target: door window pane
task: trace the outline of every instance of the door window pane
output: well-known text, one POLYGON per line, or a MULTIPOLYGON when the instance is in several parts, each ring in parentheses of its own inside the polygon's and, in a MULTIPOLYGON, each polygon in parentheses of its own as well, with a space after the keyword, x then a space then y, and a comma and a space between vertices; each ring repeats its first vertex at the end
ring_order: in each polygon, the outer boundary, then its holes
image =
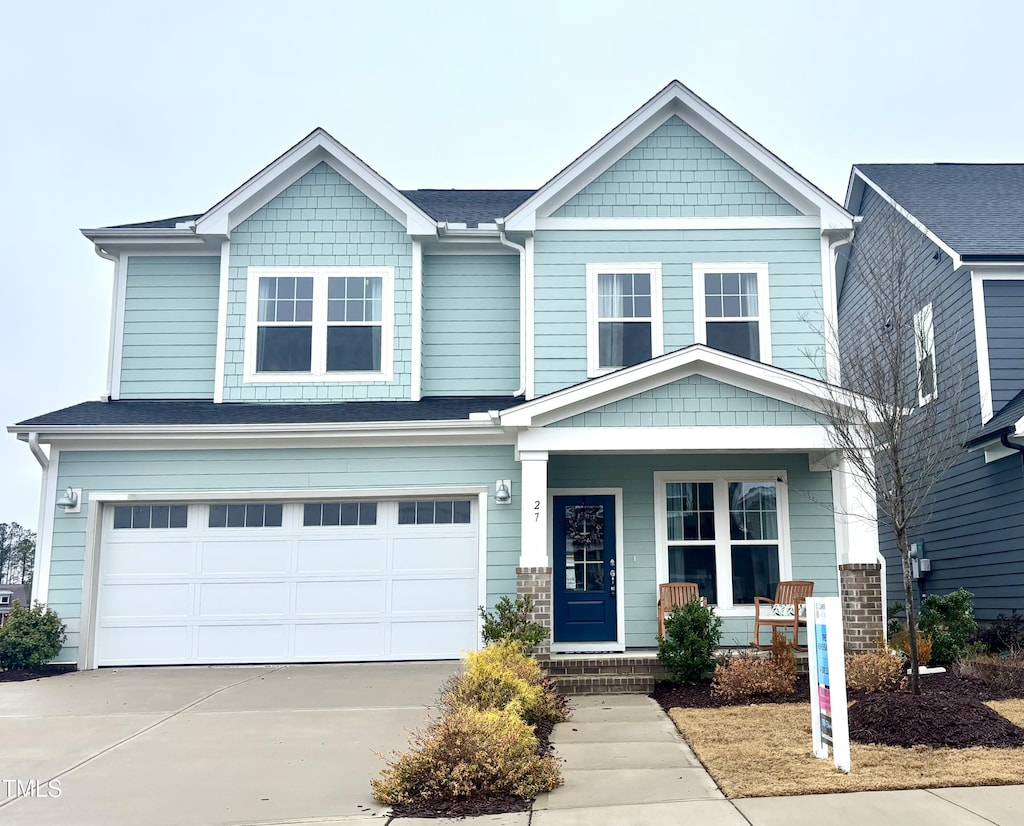
POLYGON ((604 505, 569 505, 564 508, 565 532, 564 563, 565 567, 565 590, 578 592, 603 591, 605 587, 604 531, 605 527, 604 505))

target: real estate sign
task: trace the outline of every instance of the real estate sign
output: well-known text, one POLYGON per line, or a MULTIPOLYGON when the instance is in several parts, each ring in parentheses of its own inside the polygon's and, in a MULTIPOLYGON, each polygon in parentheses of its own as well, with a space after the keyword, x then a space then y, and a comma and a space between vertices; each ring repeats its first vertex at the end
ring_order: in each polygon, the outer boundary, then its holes
POLYGON ((808 641, 808 661, 810 678, 812 745, 816 757, 828 759, 830 746, 836 768, 848 773, 851 768, 841 606, 840 597, 812 597, 807 600, 809 626, 808 641))

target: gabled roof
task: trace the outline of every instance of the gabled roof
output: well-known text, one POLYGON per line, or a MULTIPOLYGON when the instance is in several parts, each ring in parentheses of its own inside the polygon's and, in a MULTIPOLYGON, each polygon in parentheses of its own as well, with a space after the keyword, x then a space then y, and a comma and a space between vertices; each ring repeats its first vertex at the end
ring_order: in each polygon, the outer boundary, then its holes
POLYGON ((823 407, 837 402, 860 408, 864 403, 862 397, 811 378, 776 367, 729 354, 701 344, 694 344, 651 360, 604 375, 501 411, 501 425, 516 427, 542 427, 571 416, 597 408, 692 375, 701 375, 811 410, 820 411, 823 407))
POLYGON ((1022 390, 988 421, 985 425, 974 432, 967 441, 967 446, 972 447, 997 440, 1003 435, 1024 435, 1024 390, 1022 390))
POLYGON ((991 260, 1024 260, 1024 164, 1009 163, 999 164, 934 163, 930 164, 858 164, 853 167, 847 197, 847 208, 856 210, 865 186, 870 186, 915 223, 954 259, 991 260))
POLYGON ((848 229, 852 227, 852 216, 840 205, 680 82, 675 79, 653 97, 552 178, 523 203, 507 216, 505 223, 508 230, 533 230, 537 216, 546 217, 588 184, 673 115, 677 115, 806 215, 820 215, 822 229, 848 229))
POLYGON ((454 224, 464 224, 470 229, 482 224, 494 223, 502 218, 533 194, 535 190, 508 189, 488 190, 423 189, 419 190, 403 190, 402 194, 419 206, 426 213, 439 222, 454 224))

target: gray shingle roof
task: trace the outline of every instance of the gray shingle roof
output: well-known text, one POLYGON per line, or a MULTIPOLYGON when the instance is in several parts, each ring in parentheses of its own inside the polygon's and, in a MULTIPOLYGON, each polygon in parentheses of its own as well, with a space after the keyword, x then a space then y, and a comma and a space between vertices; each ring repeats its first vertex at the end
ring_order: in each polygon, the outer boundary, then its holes
POLYGON ((18 423, 16 427, 89 426, 206 425, 315 424, 337 424, 458 420, 468 419, 470 413, 504 409, 522 400, 504 396, 482 397, 431 397, 418 401, 379 401, 308 404, 215 403, 208 400, 147 400, 91 401, 39 416, 18 423))
POLYGON ((105 229, 174 229, 178 223, 185 223, 194 221, 202 216, 200 214, 193 215, 179 216, 151 221, 127 224, 117 225, 110 227, 105 227, 105 229))
POLYGON ((937 163, 933 164, 859 164, 855 167, 963 257, 985 256, 1003 258, 1024 257, 1024 164, 973 164, 937 163))
POLYGON ((464 223, 469 227, 475 227, 482 223, 491 223, 506 216, 533 194, 535 190, 455 190, 423 189, 402 191, 404 195, 434 219, 451 223, 464 223))
POLYGON ((972 446, 995 440, 1003 434, 1013 432, 1015 423, 1024 417, 1024 390, 1022 390, 982 427, 974 432, 967 441, 967 446, 972 446))

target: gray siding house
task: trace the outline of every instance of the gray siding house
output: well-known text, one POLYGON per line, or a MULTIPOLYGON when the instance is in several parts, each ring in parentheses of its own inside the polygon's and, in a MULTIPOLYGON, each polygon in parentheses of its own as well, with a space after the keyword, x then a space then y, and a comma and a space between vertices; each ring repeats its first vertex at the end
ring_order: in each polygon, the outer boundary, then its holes
POLYGON ((755 596, 772 596, 778 580, 814 580, 816 595, 836 595, 845 579, 879 569, 873 502, 865 501, 849 469, 829 459, 827 334, 836 321, 835 247, 853 231, 852 215, 684 86, 673 81, 537 190, 399 190, 324 130, 317 129, 202 214, 82 231, 114 269, 109 380, 104 399, 27 419, 8 428, 27 444, 45 470, 34 596, 57 610, 70 629, 60 660, 82 666, 451 658, 480 645, 478 607, 530 590, 557 652, 621 652, 655 646, 658 583, 694 580, 724 619, 724 644, 746 646, 751 640, 755 596))
MULTIPOLYGON (((896 221, 916 238, 910 267, 933 330, 934 392, 919 403, 935 404, 957 427, 964 452, 933 490, 928 508, 911 538, 931 565, 918 581, 918 593, 947 593, 962 586, 975 594, 976 616, 988 620, 1024 607, 1024 280, 1024 164, 868 164, 853 167, 846 205, 850 212, 861 217, 852 245, 840 261, 839 323, 841 333, 870 323, 854 273, 885 241, 887 222, 896 221), (955 384, 963 390, 957 398, 950 390, 955 384)), ((889 532, 880 523, 880 543, 887 562, 888 600, 903 601, 900 557, 889 532)))

